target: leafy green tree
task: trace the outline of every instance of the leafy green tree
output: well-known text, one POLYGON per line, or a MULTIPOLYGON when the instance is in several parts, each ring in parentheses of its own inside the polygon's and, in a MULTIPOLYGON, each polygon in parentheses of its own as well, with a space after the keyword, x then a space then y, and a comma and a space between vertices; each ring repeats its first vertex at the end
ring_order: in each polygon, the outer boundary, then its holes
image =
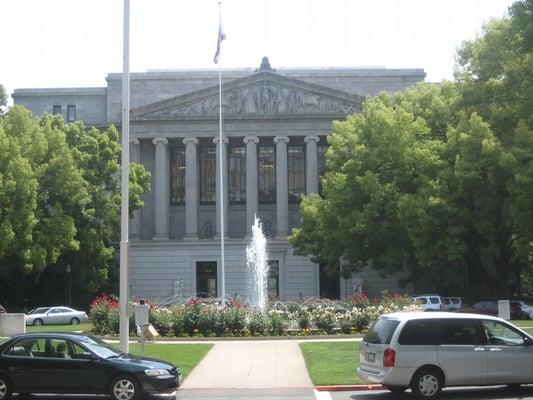
MULTIPOLYGON (((0 274, 4 283, 17 279, 22 287, 33 295, 39 295, 45 298, 63 298, 62 291, 65 286, 64 282, 66 265, 71 265, 73 293, 94 293, 108 280, 108 270, 116 267, 114 247, 119 239, 120 229, 120 199, 118 175, 121 148, 118 143, 118 133, 114 126, 102 131, 94 128, 87 130, 81 122, 66 123, 61 116, 45 115, 35 120, 28 111, 19 106, 13 106, 6 115, 0 118, 0 200, 2 207, 0 214, 0 274)), ((130 211, 143 206, 141 195, 149 189, 149 173, 145 171, 142 165, 130 164, 130 211)), ((9 284, 3 291, 13 291, 9 284)))
POLYGON ((5 109, 7 106, 7 97, 6 92, 4 86, 0 84, 0 115, 2 115, 4 113, 5 109))

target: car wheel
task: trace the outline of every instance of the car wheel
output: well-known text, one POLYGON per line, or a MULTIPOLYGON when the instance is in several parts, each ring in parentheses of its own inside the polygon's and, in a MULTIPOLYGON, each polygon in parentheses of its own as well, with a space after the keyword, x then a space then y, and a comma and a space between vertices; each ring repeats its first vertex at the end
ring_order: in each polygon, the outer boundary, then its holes
POLYGON ((437 369, 429 368, 418 370, 413 377, 411 384, 411 389, 413 393, 418 399, 428 400, 438 398, 442 390, 443 385, 443 381, 442 373, 437 369))
POLYGON ((43 320, 41 319, 36 319, 33 321, 33 325, 36 326, 42 326, 43 324, 43 320))
POLYGON ((396 386, 386 386, 386 389, 393 393, 394 394, 400 394, 404 392, 407 388, 408 387, 396 386))
POLYGON ((80 324, 80 320, 77 318, 72 318, 70 322, 71 325, 78 325, 80 324))
POLYGON ((508 384, 507 387, 509 391, 514 392, 519 392, 521 389, 521 385, 519 384, 508 384))
POLYGON ((140 386, 135 379, 129 376, 120 376, 112 380, 111 386, 111 395, 113 399, 118 400, 137 400, 141 398, 141 390, 140 386))
POLYGON ((7 400, 11 398, 12 394, 12 389, 10 381, 6 378, 4 376, 0 376, 0 400, 7 400))

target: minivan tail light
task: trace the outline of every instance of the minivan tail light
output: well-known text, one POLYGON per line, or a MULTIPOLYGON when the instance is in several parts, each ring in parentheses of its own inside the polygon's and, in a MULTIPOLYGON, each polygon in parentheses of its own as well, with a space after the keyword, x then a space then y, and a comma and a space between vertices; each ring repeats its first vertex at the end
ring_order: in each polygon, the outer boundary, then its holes
POLYGON ((394 367, 395 361, 395 352, 393 349, 389 348, 386 348, 383 355, 383 367, 394 367))

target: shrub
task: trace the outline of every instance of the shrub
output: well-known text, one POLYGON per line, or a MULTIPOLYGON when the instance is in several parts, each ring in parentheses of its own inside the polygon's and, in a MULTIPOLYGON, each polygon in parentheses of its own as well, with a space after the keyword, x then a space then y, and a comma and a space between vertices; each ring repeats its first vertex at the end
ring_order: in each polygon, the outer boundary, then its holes
POLYGON ((118 301, 114 298, 105 294, 102 294, 94 299, 91 303, 90 308, 90 318, 92 322, 92 332, 99 335, 105 335, 119 333, 119 306, 118 301))
POLYGON ((247 324, 247 328, 251 336, 256 336, 264 334, 266 329, 266 325, 265 317, 259 309, 253 309, 248 316, 247 324))

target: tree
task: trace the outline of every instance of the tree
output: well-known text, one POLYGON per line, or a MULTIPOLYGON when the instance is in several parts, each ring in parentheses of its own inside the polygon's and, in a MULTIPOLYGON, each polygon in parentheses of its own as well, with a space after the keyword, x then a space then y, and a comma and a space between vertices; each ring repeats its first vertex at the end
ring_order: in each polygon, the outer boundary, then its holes
MULTIPOLYGON (((6 115, 0 118, 0 200, 3 206, 0 215, 0 273, 3 282, 8 282, 8 278, 21 280, 21 285, 33 294, 50 298, 63 292, 66 265, 71 265, 74 293, 94 293, 106 282, 109 269, 115 265, 114 246, 119 239, 120 197, 117 177, 120 161, 120 149, 117 130, 112 126, 103 131, 93 128, 87 130, 81 122, 65 123, 61 116, 45 115, 35 120, 28 111, 19 106, 13 106, 6 115)), ((142 205, 141 195, 149 189, 149 175, 141 165, 131 164, 130 210, 134 210, 142 205)), ((6 287, 5 291, 13 293, 12 288, 6 287)))
POLYGON ((0 84, 0 114, 1 116, 4 112, 4 111, 7 106, 7 97, 6 92, 4 86, 0 84))

